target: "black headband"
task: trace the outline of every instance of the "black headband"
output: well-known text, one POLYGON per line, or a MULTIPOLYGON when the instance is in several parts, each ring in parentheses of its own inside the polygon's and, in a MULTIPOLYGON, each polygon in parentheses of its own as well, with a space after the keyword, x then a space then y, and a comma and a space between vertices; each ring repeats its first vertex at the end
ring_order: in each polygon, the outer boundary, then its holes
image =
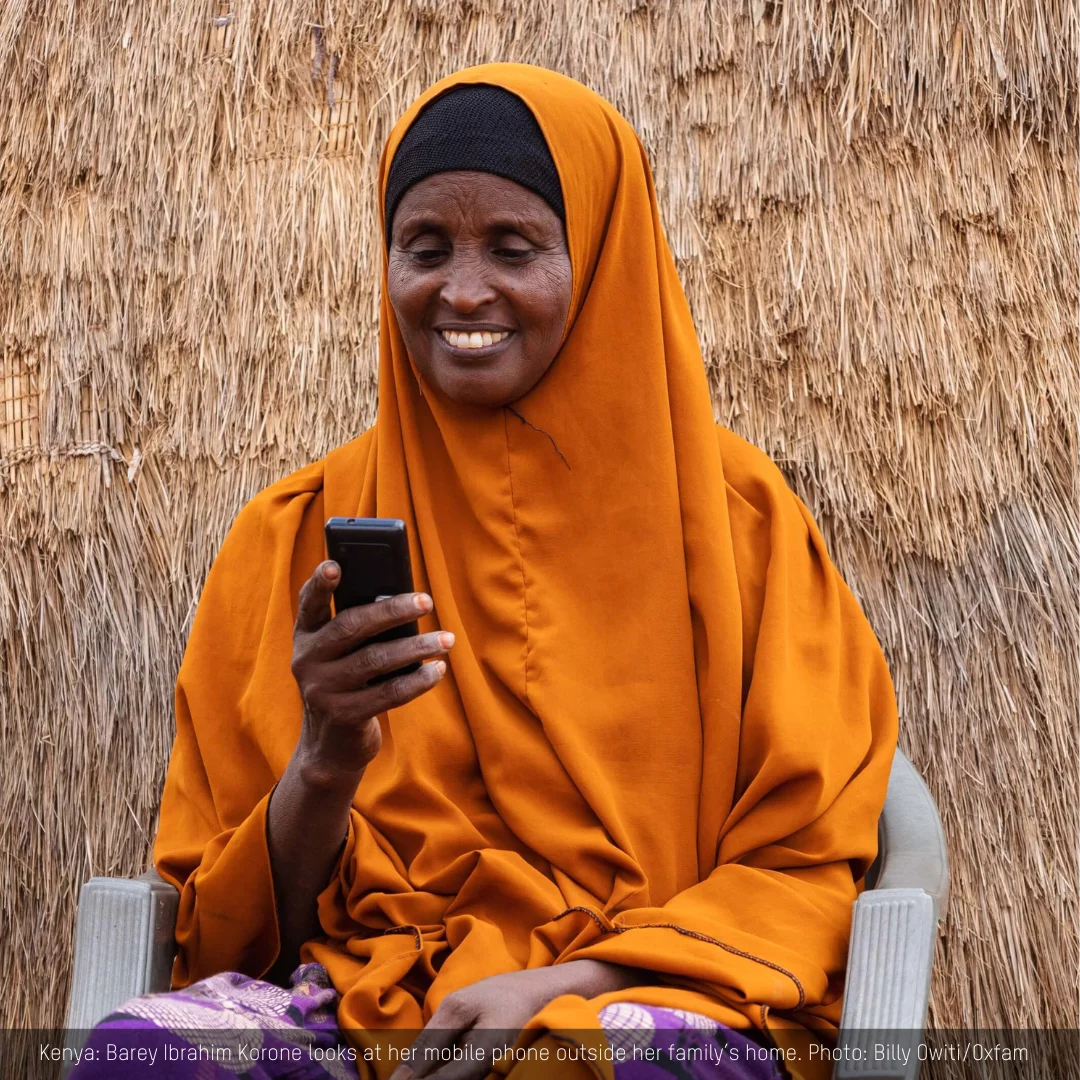
POLYGON ((464 170, 488 172, 516 182, 544 198, 559 217, 566 220, 559 175, 542 132, 532 112, 516 95, 499 87, 484 85, 461 85, 440 96, 422 110, 404 136, 394 156, 386 185, 385 227, 388 244, 394 213, 408 187, 437 173, 464 170))

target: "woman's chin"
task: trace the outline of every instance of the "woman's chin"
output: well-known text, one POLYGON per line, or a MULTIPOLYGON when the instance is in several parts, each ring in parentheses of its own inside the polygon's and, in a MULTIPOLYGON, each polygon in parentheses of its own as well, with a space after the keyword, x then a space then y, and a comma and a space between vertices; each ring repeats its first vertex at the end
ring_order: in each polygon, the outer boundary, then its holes
POLYGON ((498 408, 515 400, 525 393, 515 385, 515 381, 495 366, 481 370, 439 370, 434 381, 439 391, 449 399, 459 404, 483 408, 498 408))

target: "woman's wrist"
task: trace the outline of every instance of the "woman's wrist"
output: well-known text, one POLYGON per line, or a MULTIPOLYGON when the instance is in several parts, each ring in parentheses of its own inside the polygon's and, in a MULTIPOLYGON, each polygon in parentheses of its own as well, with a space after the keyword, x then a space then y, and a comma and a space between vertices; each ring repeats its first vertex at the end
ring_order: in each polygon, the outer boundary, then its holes
POLYGON ((340 767, 326 761, 298 754, 293 763, 299 785, 310 796, 320 796, 331 799, 336 802, 344 801, 350 804, 364 772, 363 768, 358 770, 340 767))
POLYGON ((317 746, 302 734, 294 751, 290 765, 305 788, 328 793, 349 793, 349 802, 366 770, 366 763, 356 764, 347 756, 330 752, 317 746))
POLYGON ((572 993, 588 998, 637 986, 650 984, 654 978, 649 971, 591 959, 583 959, 556 965, 552 970, 561 973, 568 988, 565 992, 572 993))

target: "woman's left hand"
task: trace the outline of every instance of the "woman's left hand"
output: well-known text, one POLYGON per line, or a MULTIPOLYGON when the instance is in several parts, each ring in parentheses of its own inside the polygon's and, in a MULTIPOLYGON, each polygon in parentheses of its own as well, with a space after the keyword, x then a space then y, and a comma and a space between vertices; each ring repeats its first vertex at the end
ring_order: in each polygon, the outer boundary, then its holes
POLYGON ((530 1019, 552 1000, 567 993, 589 998, 649 981, 646 972, 592 960, 578 960, 550 967, 531 969, 493 976, 448 994, 412 1045, 411 1062, 401 1065, 392 1075, 390 1080, 412 1080, 430 1076, 442 1080, 481 1080, 491 1072, 494 1051, 511 1046, 530 1019), (452 1048, 457 1045, 462 1053, 456 1060, 452 1048))

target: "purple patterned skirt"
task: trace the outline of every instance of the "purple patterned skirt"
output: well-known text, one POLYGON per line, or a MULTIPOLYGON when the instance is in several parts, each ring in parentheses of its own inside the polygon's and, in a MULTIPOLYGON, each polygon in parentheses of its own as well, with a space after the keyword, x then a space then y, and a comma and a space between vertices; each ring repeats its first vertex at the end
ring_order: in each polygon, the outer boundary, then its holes
MULTIPOLYGON (((181 990, 132 998, 93 1028, 69 1080, 131 1080, 144 1077, 193 1080, 358 1080, 357 1056, 336 1023, 337 994, 324 967, 312 962, 294 970, 289 990, 232 971, 215 975, 181 990)), ((783 1076, 774 1062, 762 1058, 762 1045, 748 1036, 695 1013, 630 1003, 607 1005, 599 1014, 610 1047, 619 1055, 614 1062, 615 1080, 775 1080, 783 1076)))

